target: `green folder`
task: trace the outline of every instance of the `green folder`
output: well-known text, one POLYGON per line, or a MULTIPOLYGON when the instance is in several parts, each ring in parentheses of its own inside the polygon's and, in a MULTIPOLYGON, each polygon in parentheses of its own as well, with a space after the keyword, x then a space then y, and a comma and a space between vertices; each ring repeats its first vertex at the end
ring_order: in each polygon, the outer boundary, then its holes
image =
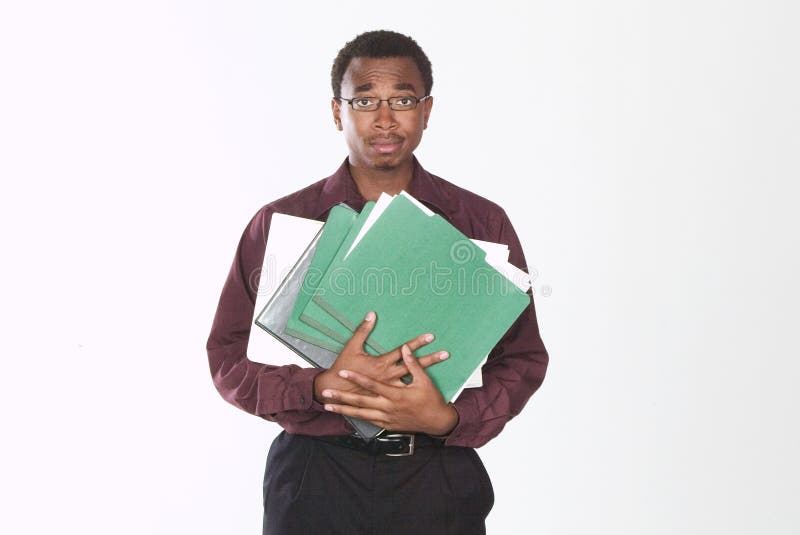
POLYGON ((437 339, 419 350, 420 355, 442 350, 450 352, 451 358, 426 370, 446 400, 451 401, 461 390, 466 381, 530 302, 530 297, 485 261, 485 252, 437 214, 428 216, 403 195, 397 195, 349 255, 345 255, 350 246, 346 240, 328 268, 304 313, 309 313, 309 306, 318 305, 352 332, 371 309, 377 313, 377 322, 368 340, 373 349, 385 352, 420 334, 432 331, 437 339))
MULTIPOLYGON (((341 351, 347 341, 352 335, 352 331, 311 300, 318 291, 318 286, 329 265, 349 248, 374 206, 374 202, 368 202, 360 214, 347 207, 337 206, 332 209, 326 222, 315 253, 285 330, 287 334, 337 353, 341 351)), ((374 355, 381 354, 367 344, 366 351, 374 355)))
POLYGON ((358 217, 359 213, 345 205, 341 204, 332 208, 325 223, 313 257, 300 289, 291 314, 288 319, 284 332, 307 342, 334 352, 339 353, 343 347, 343 343, 316 328, 310 326, 300 320, 300 314, 311 299, 324 273, 358 217))

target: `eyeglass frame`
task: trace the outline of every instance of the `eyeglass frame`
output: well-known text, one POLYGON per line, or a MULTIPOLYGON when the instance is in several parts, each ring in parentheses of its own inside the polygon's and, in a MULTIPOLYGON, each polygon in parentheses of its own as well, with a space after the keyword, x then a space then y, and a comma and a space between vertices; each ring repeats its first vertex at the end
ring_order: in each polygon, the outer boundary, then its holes
POLYGON ((379 110, 382 102, 387 102, 387 104, 392 111, 413 111, 423 102, 431 97, 431 94, 420 97, 413 95, 390 97, 387 99, 378 99, 378 106, 373 110, 356 109, 353 105, 353 101, 363 98, 374 98, 372 97, 354 97, 350 99, 339 97, 333 97, 340 101, 343 101, 350 105, 351 109, 357 112, 373 112, 379 110), (391 107, 390 100, 396 99, 400 99, 403 98, 413 98, 417 100, 413 108, 402 110, 398 110, 391 107))

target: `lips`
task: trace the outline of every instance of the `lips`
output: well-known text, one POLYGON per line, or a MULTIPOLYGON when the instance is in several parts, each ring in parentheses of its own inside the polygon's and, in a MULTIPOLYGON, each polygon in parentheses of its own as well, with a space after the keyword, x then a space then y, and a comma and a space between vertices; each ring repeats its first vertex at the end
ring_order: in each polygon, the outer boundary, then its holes
POLYGON ((391 137, 378 137, 369 139, 369 144, 373 149, 382 154, 386 154, 394 152, 400 148, 403 142, 402 138, 393 136, 391 137))

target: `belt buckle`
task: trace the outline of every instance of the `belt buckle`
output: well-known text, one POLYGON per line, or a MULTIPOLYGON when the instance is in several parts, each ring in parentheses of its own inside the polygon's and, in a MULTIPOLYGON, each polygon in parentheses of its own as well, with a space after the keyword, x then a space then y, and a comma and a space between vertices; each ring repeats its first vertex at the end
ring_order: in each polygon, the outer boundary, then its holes
POLYGON ((396 453, 386 453, 383 455, 395 457, 406 456, 410 456, 414 454, 415 448, 415 435, 411 434, 389 434, 376 437, 377 440, 383 442, 389 442, 393 439, 397 439, 406 437, 409 439, 408 446, 409 447, 408 452, 396 453))

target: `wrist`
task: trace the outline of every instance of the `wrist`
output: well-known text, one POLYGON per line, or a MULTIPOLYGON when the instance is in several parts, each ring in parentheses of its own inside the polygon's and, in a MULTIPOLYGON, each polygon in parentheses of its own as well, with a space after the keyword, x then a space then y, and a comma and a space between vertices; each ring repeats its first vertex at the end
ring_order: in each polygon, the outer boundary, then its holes
POLYGON ((325 398, 322 395, 322 391, 325 390, 328 377, 330 375, 330 371, 331 370, 327 369, 315 376, 313 382, 312 386, 313 396, 316 401, 321 404, 325 402, 325 398))
POLYGON ((431 428, 427 434, 439 438, 445 438, 453 431, 458 424, 459 420, 459 416, 457 411, 453 405, 448 403, 444 406, 444 410, 442 410, 442 415, 436 425, 431 428))

